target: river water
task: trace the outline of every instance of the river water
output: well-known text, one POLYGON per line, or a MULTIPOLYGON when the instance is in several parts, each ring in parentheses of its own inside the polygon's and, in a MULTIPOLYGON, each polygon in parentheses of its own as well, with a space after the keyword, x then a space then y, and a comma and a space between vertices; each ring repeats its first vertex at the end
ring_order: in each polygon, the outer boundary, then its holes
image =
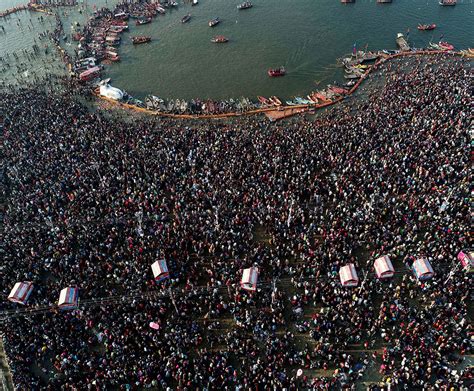
MULTIPOLYGON (((437 42, 441 37, 461 49, 474 46, 474 0, 459 0, 456 7, 441 7, 436 0, 393 0, 392 4, 381 5, 372 0, 356 0, 355 4, 342 5, 338 0, 254 0, 252 9, 240 11, 235 7, 242 0, 200 0, 199 5, 192 7, 181 0, 179 7, 155 18, 152 23, 144 26, 136 26, 130 21, 130 31, 124 34, 119 51, 122 61, 105 67, 107 76, 112 78, 112 84, 138 97, 151 93, 166 98, 211 98, 219 99, 244 96, 250 97, 276 95, 284 98, 303 95, 335 80, 341 80, 342 70, 336 66, 336 59, 351 52, 354 42, 360 50, 366 47, 370 50, 395 49, 395 37, 398 32, 409 33, 409 42, 416 47, 426 47, 430 41, 437 42), (286 66, 288 74, 281 78, 269 78, 266 73, 269 67, 286 66), (150 35, 154 39, 151 43, 133 46, 129 36, 138 34, 150 35), (439 27, 431 32, 417 31, 417 23, 436 23, 439 27), (209 39, 218 34, 224 35, 231 41, 226 44, 212 44, 209 39), (214 28, 208 28, 207 21, 218 16, 223 22, 214 28), (190 22, 182 25, 181 18, 188 13, 193 14, 190 22)), ((51 27, 54 22, 53 17, 45 17, 46 22, 38 23, 38 13, 23 12, 0 22, 8 30, 0 36, 0 53, 17 51, 30 46, 40 30, 51 27)), ((86 4, 80 3, 79 7, 60 8, 60 13, 67 32, 74 21, 84 23, 86 12, 79 13, 78 9, 84 9, 86 4)), ((90 11, 94 4, 111 6, 115 1, 89 0, 86 5, 90 11)), ((1 0, 2 9, 22 2, 17 0, 1 0)), ((66 49, 72 50, 74 43, 64 43, 66 49)))

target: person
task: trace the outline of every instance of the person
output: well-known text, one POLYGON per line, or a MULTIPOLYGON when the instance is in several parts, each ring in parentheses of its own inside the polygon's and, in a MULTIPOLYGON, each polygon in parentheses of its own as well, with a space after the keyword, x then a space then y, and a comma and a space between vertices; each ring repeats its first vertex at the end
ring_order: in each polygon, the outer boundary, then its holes
POLYGON ((469 276, 454 267, 457 251, 470 246, 469 177, 470 80, 468 64, 464 59, 434 55, 417 59, 402 58, 381 64, 376 72, 387 79, 383 87, 366 88, 367 99, 352 100, 310 119, 299 117, 269 125, 261 116, 224 121, 190 121, 162 118, 124 120, 102 109, 91 111, 76 96, 83 91, 73 84, 45 91, 40 88, 1 89, 0 98, 4 129, 3 172, 3 228, 1 330, 16 389, 220 389, 351 389, 365 377, 368 368, 379 369, 384 385, 371 384, 373 390, 388 384, 399 389, 446 388, 469 384, 469 369, 460 369, 464 356, 471 353, 469 317, 469 276), (35 288, 25 309, 14 314, 8 311, 19 307, 5 300, 15 281, 34 281, 35 288), (437 272, 431 280, 419 283, 403 263, 422 253, 437 272), (372 270, 375 257, 389 254, 398 272, 390 282, 377 281, 372 270), (73 311, 55 310, 61 288, 78 285, 81 305, 73 311), (337 270, 347 263, 353 263, 364 281, 355 289, 341 287, 337 270), (240 288, 241 269, 252 266, 259 267, 258 288, 253 294, 240 288), (171 278, 156 285, 150 264, 165 257, 171 278), (438 207, 447 198, 449 206, 442 212, 438 207), (305 376, 296 376, 300 367, 305 376))

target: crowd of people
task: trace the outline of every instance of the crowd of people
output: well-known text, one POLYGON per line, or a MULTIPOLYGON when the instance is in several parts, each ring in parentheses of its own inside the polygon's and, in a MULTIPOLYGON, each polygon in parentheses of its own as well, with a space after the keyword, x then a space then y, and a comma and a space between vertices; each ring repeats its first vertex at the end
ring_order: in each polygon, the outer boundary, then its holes
POLYGON ((353 389, 364 380, 370 389, 430 390, 457 389, 471 385, 472 372, 464 357, 472 353, 472 327, 469 316, 469 276, 459 266, 456 254, 471 245, 469 199, 471 102, 470 70, 466 59, 434 56, 389 61, 375 71, 385 83, 359 102, 353 99, 314 118, 299 117, 270 125, 263 116, 223 121, 188 121, 160 118, 117 119, 105 112, 89 110, 72 92, 47 94, 33 89, 0 91, 0 115, 3 120, 3 266, 0 273, 2 296, 0 303, 1 330, 15 385, 18 389, 82 390, 137 389, 191 390, 353 389), (6 299, 16 281, 34 281, 34 290, 25 308, 51 307, 51 311, 3 315, 17 306, 6 299), (61 312, 55 307, 62 287, 79 286, 80 308, 61 312), (373 261, 380 255, 389 255, 397 271, 394 278, 383 283, 374 276, 373 261), (414 257, 426 256, 437 274, 430 280, 419 282, 410 270, 414 257), (337 270, 347 263, 354 263, 361 280, 357 288, 341 287, 337 270), (240 289, 241 270, 251 266, 259 267, 258 290, 252 293, 240 289), (154 282, 151 263, 166 258, 171 278, 158 284, 154 282))

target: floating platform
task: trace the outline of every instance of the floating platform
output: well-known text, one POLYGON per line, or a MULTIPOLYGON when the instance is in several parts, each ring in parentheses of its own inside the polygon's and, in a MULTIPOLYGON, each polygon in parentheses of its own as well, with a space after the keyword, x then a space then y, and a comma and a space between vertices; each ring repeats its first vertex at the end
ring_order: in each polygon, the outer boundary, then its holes
POLYGON ((397 35, 396 42, 399 47, 401 51, 409 51, 410 49, 410 47, 402 33, 398 33, 397 35))

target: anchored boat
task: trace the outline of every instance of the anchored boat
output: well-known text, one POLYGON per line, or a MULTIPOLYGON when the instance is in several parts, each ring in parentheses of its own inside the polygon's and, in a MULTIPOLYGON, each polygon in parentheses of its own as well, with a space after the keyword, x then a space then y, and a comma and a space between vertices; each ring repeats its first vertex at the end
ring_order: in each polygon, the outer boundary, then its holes
POLYGON ((253 6, 251 2, 247 1, 245 1, 245 2, 238 5, 237 8, 240 10, 248 9, 252 7, 253 6))
POLYGON ((220 19, 217 17, 208 22, 209 27, 213 27, 220 23, 220 19))
POLYGON ((136 36, 131 38, 133 44, 139 44, 146 43, 151 41, 151 37, 149 36, 136 36))
POLYGON ((228 40, 225 36, 220 35, 213 37, 211 40, 211 42, 216 43, 224 43, 228 42, 228 40))
POLYGON ((187 23, 191 18, 191 14, 188 14, 184 16, 181 20, 182 23, 187 23))
POLYGON ((282 67, 274 69, 269 69, 267 72, 270 77, 280 77, 285 75, 286 73, 286 71, 284 67, 282 65, 282 67))
POLYGON ((419 24, 417 28, 422 31, 431 30, 435 29, 437 27, 436 24, 429 24, 431 25, 423 24, 419 24))

